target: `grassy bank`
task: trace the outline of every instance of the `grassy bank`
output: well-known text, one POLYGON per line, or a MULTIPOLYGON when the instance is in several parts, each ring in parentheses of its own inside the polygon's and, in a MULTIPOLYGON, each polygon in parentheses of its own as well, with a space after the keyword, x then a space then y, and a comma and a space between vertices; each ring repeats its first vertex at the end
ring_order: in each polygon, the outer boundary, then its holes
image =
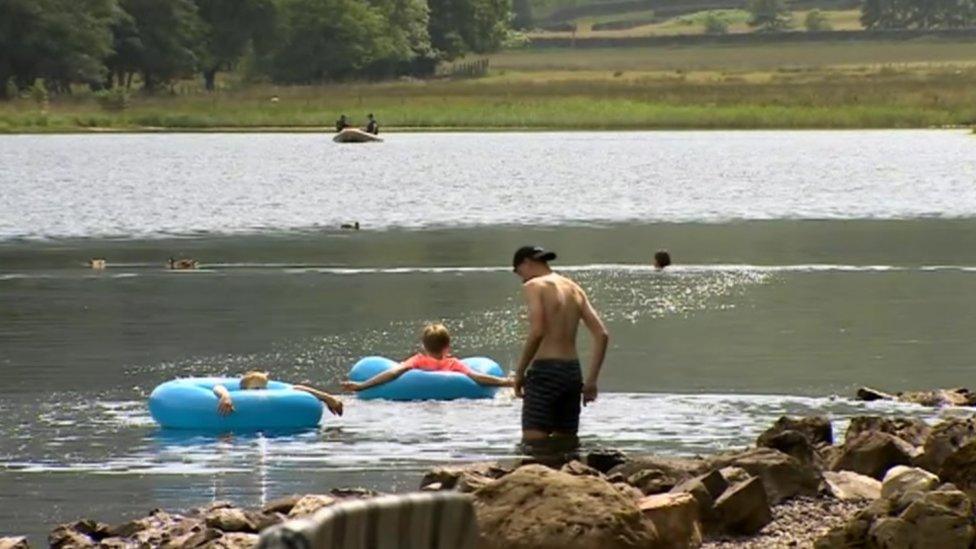
POLYGON ((134 96, 124 112, 105 112, 91 96, 55 98, 45 109, 25 99, 0 105, 0 132, 47 132, 113 130, 313 130, 329 127, 340 113, 347 113, 359 124, 367 112, 376 112, 385 129, 637 129, 674 128, 906 128, 972 124, 976 119, 976 43, 894 43, 845 45, 831 44, 736 48, 707 47, 588 51, 560 50, 509 52, 492 57, 492 72, 485 78, 301 87, 236 86, 212 95, 198 91, 155 97, 134 96))

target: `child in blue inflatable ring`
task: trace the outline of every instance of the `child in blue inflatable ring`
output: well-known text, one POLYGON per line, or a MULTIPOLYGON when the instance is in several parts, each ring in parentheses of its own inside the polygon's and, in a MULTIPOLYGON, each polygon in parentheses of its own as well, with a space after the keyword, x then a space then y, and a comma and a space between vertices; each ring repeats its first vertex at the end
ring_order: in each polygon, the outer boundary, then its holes
POLYGON ((366 381, 359 383, 349 380, 340 383, 344 389, 352 391, 362 391, 394 380, 413 368, 428 371, 454 372, 464 374, 480 385, 503 387, 513 387, 513 379, 483 374, 472 370, 458 359, 450 355, 450 334, 444 324, 427 324, 421 337, 422 351, 405 360, 398 366, 381 373, 366 381))
MULTIPOLYGON (((311 387, 300 385, 292 385, 292 389, 311 394, 324 403, 331 413, 341 417, 343 413, 343 401, 329 394, 311 387)), ((240 390, 261 390, 267 388, 269 378, 267 372, 255 371, 248 371, 240 378, 240 390)), ((221 415, 228 415, 235 411, 230 391, 222 385, 213 386, 213 393, 218 399, 217 411, 221 415)))

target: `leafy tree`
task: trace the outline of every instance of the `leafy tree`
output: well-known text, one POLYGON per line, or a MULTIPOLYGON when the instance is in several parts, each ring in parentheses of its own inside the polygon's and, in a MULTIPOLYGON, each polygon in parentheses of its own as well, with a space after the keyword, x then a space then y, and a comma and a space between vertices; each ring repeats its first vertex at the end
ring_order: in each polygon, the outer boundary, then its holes
POLYGON ((112 52, 105 61, 108 71, 105 87, 111 89, 115 85, 131 88, 133 74, 138 72, 143 55, 145 49, 134 18, 120 7, 117 11, 111 27, 113 41, 112 52))
POLYGON ((789 28, 792 21, 792 13, 786 0, 749 0, 747 8, 750 13, 749 25, 757 28, 761 31, 768 32, 780 31, 789 28))
POLYGON ((196 7, 192 0, 121 0, 121 6, 132 18, 141 48, 134 64, 138 71, 142 74, 144 90, 151 93, 161 84, 192 72, 197 66, 202 47, 201 36, 202 24, 198 16, 196 7))
POLYGON ((532 9, 532 0, 513 0, 513 6, 514 16, 512 25, 515 29, 526 30, 530 29, 534 26, 534 21, 532 9))
POLYGON ((725 18, 714 12, 709 12, 703 20, 705 33, 715 35, 727 34, 729 30, 729 23, 725 18))
POLYGON ((214 91, 216 75, 220 70, 230 70, 243 54, 248 45, 253 39, 270 34, 273 28, 274 6, 271 0, 195 0, 198 13, 205 25, 203 33, 200 63, 207 90, 214 91))
POLYGON ((861 11, 861 22, 867 29, 907 29, 956 28, 976 26, 976 0, 862 0, 861 11))
POLYGON ((508 34, 511 15, 510 0, 429 0, 430 12, 430 34, 432 45, 445 60, 451 60, 468 53, 484 53, 496 50, 502 45, 508 34))
POLYGON ((882 20, 886 2, 886 0, 862 0, 860 21, 863 27, 867 29, 874 29, 879 27, 882 20))
POLYGON ((806 30, 810 32, 827 31, 832 30, 832 26, 826 16, 819 9, 815 9, 808 12, 804 21, 804 26, 806 30))
POLYGON ((359 0, 282 0, 280 4, 280 21, 277 44, 266 63, 266 69, 276 81, 298 83, 310 83, 353 76, 372 64, 394 56, 394 41, 386 35, 390 30, 389 21, 377 8, 359 0))
MULTIPOLYGON (((14 77, 18 89, 28 89, 39 78, 44 78, 53 91, 70 92, 70 82, 97 83, 103 78, 105 71, 103 60, 111 51, 111 36, 109 29, 114 13, 115 0, 1 0, 0 5, 0 83, 14 77)), ((7 95, 6 86, 1 92, 7 95)))
POLYGON ((375 77, 390 76, 401 74, 432 73, 436 65, 436 58, 431 44, 428 30, 429 20, 429 12, 426 0, 370 0, 371 4, 385 16, 388 26, 387 37, 390 43, 382 47, 390 52, 388 56, 373 63, 366 69, 368 74, 375 77))

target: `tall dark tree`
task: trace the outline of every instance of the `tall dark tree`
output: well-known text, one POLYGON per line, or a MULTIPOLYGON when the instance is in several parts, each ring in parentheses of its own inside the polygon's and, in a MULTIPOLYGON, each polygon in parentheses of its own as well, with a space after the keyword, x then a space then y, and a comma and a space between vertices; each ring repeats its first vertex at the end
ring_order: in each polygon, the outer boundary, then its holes
POLYGON ((50 91, 69 92, 71 82, 99 83, 103 78, 106 70, 103 61, 110 54, 112 43, 109 28, 114 16, 115 0, 1 0, 0 5, 0 82, 6 83, 12 77, 20 89, 28 87, 38 78, 44 78, 50 91))
POLYGON ((792 12, 788 3, 786 0, 749 0, 747 8, 750 13, 749 25, 757 28, 761 31, 766 31, 771 32, 784 30, 790 27, 792 19, 792 12))
POLYGON ((256 37, 266 36, 272 31, 275 11, 271 0, 195 0, 199 16, 204 23, 200 63, 207 90, 214 91, 216 75, 219 71, 230 70, 243 54, 249 43, 256 37))
POLYGON ((202 24, 198 16, 196 7, 192 0, 121 0, 121 6, 132 17, 142 49, 136 64, 138 71, 142 74, 144 89, 148 92, 153 92, 159 84, 167 82, 177 77, 189 74, 196 69, 202 48, 201 34, 202 24))
POLYGON ((533 28, 534 22, 531 0, 513 0, 513 10, 514 14, 512 25, 515 29, 527 30, 533 28))
POLYGON ((281 82, 310 83, 349 77, 357 74, 368 66, 395 55, 393 41, 389 36, 389 21, 377 8, 360 0, 282 0, 279 5, 278 39, 275 47, 266 61, 266 68, 274 79, 281 82))
POLYGON ((467 53, 483 53, 497 50, 507 37, 512 16, 510 0, 429 0, 430 12, 430 34, 432 45, 444 59, 449 60, 462 56, 467 53))
POLYGON ((369 68, 369 75, 376 77, 391 76, 408 73, 413 74, 431 72, 436 64, 428 30, 429 20, 429 11, 426 0, 370 0, 370 4, 385 15, 389 27, 388 36, 390 43, 386 48, 391 52, 390 56, 373 63, 369 68))

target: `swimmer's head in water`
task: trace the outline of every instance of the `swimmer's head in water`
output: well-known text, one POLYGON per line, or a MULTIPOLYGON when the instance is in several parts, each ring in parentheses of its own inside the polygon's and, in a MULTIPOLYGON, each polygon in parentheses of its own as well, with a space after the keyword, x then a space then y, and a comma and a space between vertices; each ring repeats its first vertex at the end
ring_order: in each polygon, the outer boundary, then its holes
POLYGON ((451 339, 450 334, 446 327, 442 324, 438 323, 428 324, 424 329, 421 340, 424 350, 432 355, 439 355, 445 352, 450 346, 451 339))
POLYGON ((240 382, 240 388, 244 390, 266 389, 269 380, 267 372, 255 371, 249 371, 242 376, 240 382))
POLYGON ((663 269, 671 265, 671 256, 667 250, 658 250, 654 255, 654 266, 658 269, 663 269))
POLYGON ((519 275, 523 280, 527 280, 542 273, 543 271, 547 272, 548 266, 548 262, 557 259, 556 253, 545 249, 539 246, 523 246, 514 252, 513 261, 513 271, 519 275))

